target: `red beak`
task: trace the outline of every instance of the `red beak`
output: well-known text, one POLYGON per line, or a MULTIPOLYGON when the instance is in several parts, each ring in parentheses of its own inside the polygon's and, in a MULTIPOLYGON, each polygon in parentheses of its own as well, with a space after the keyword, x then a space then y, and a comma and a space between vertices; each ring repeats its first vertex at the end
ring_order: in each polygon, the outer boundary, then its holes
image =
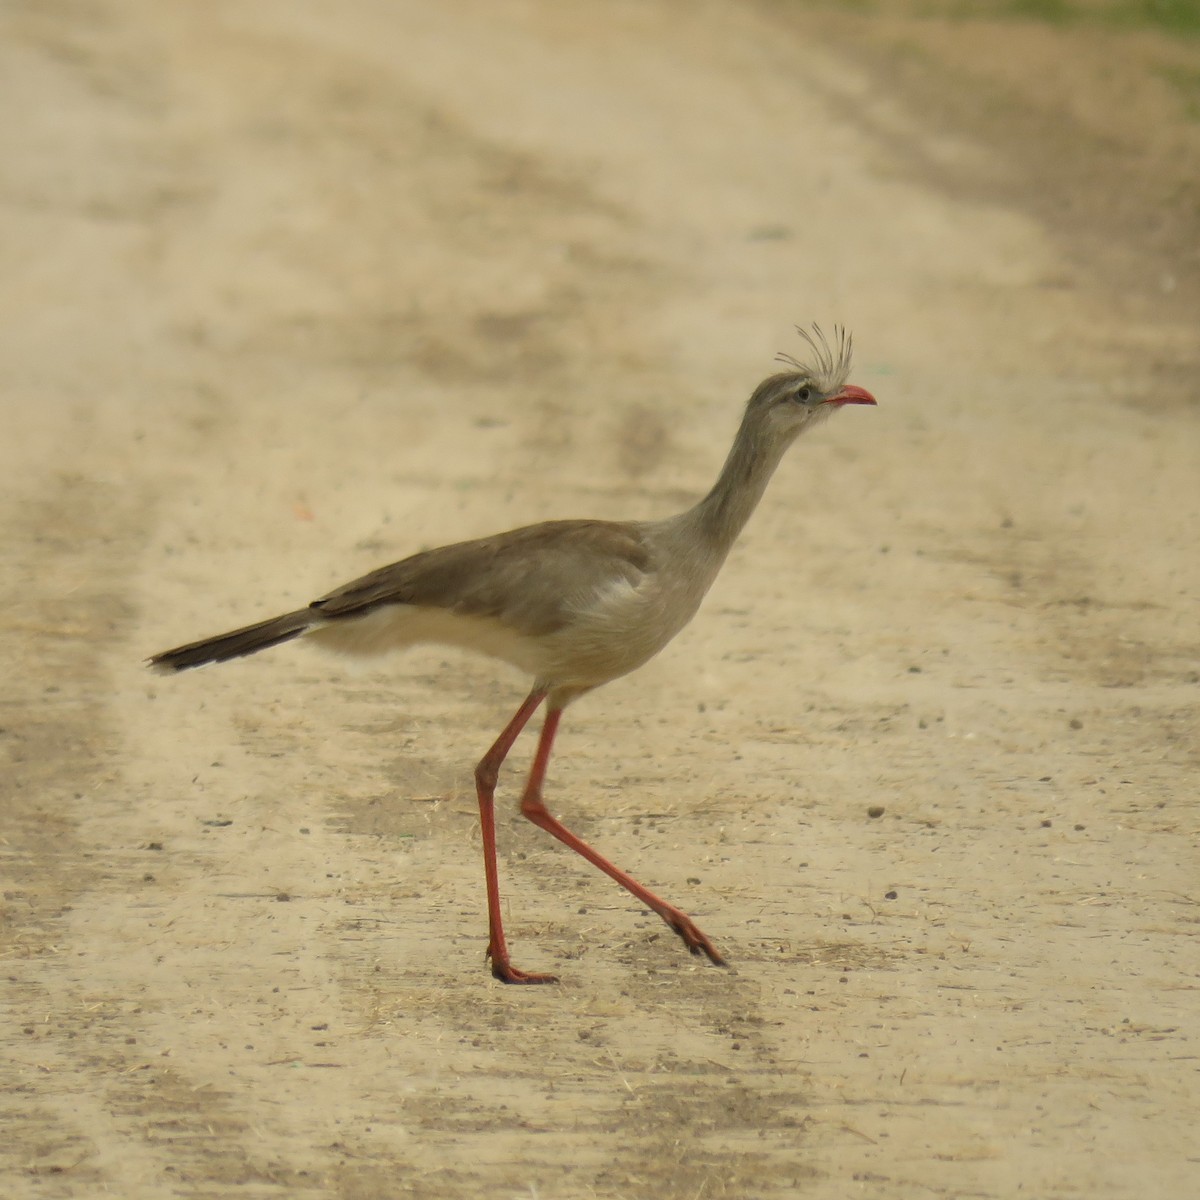
POLYGON ((845 385, 840 392, 828 399, 825 403, 840 406, 846 404, 856 404, 877 405, 876 401, 872 394, 863 388, 853 385, 845 385))

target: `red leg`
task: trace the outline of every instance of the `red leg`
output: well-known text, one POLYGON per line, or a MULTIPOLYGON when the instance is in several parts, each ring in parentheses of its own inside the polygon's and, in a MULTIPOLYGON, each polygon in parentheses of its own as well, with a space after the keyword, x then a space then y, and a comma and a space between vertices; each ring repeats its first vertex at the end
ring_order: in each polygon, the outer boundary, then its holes
POLYGON ((661 899, 602 856, 589 845, 562 825, 544 806, 541 791, 554 739, 562 712, 562 708, 551 708, 547 712, 521 808, 522 814, 608 875, 650 909, 659 915, 672 930, 679 935, 693 955, 705 954, 716 966, 727 964, 706 936, 687 915, 661 899))
POLYGON ((507 983, 548 983, 557 981, 553 975, 527 973, 513 967, 510 961, 502 924, 497 865, 494 808, 494 794, 500 768, 515 741, 544 698, 546 693, 535 690, 529 695, 476 768, 475 773, 483 848, 489 925, 489 940, 486 955, 490 960, 493 977, 507 983))

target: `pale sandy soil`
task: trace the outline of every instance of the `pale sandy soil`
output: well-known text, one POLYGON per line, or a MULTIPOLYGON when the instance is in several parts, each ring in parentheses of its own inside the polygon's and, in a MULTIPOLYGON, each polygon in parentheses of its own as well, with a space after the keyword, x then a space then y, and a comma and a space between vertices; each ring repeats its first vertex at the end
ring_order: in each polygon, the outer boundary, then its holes
POLYGON ((1200 1176, 1200 984, 1197 769, 1200 472, 1198 130, 1184 87, 1200 48, 1143 34, 809 12, 782 4, 178 0, 26 0, 0 15, 0 342, 4 679, 0 723, 4 900, 0 1191, 5 1197, 830 1198, 1194 1196, 1200 1176), (850 324, 878 410, 849 410, 794 448, 699 619, 661 659, 570 709, 547 798, 582 834, 695 915, 737 971, 694 962, 659 922, 515 814, 510 775, 501 824, 503 878, 517 963, 563 975, 557 988, 506 989, 487 975, 473 765, 524 692, 507 668, 430 649, 357 674, 300 646, 166 681, 143 671, 145 654, 292 606, 415 548, 555 515, 646 516, 675 511, 711 482, 746 394, 811 319, 850 324))

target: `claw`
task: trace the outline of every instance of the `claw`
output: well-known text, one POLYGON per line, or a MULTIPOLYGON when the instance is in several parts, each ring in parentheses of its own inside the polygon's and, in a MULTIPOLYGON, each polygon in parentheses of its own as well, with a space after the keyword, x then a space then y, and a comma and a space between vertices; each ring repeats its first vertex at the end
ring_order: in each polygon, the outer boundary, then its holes
POLYGON ((558 977, 551 974, 523 972, 509 964, 501 964, 493 962, 491 970, 493 977, 507 984, 551 984, 560 982, 558 977))
POLYGON ((681 938, 691 954, 698 957, 703 954, 715 965, 724 967, 729 965, 703 932, 683 913, 673 910, 665 919, 669 927, 681 938))
POLYGON ((559 983, 559 977, 550 974, 526 972, 514 967, 508 960, 507 955, 497 956, 490 945, 484 957, 491 960, 491 972, 494 978, 507 984, 542 984, 559 983))

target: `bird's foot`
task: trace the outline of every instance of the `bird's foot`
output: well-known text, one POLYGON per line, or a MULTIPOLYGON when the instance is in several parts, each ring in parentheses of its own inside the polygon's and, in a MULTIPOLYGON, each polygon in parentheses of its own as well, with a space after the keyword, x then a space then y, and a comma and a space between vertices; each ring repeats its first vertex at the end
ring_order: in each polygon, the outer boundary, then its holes
POLYGON ((692 955, 697 956, 703 954, 715 965, 724 967, 729 965, 708 938, 688 916, 678 910, 670 909, 661 914, 665 922, 683 941, 692 955))
POLYGON ((556 975, 526 972, 514 967, 508 960, 507 954, 498 955, 489 947, 486 957, 491 960, 491 972, 493 977, 507 984, 548 984, 560 982, 556 975))
POLYGON ((558 977, 552 974, 540 973, 529 973, 516 968, 510 964, 493 962, 491 969, 492 975, 497 979, 507 984, 551 984, 560 982, 558 977))

